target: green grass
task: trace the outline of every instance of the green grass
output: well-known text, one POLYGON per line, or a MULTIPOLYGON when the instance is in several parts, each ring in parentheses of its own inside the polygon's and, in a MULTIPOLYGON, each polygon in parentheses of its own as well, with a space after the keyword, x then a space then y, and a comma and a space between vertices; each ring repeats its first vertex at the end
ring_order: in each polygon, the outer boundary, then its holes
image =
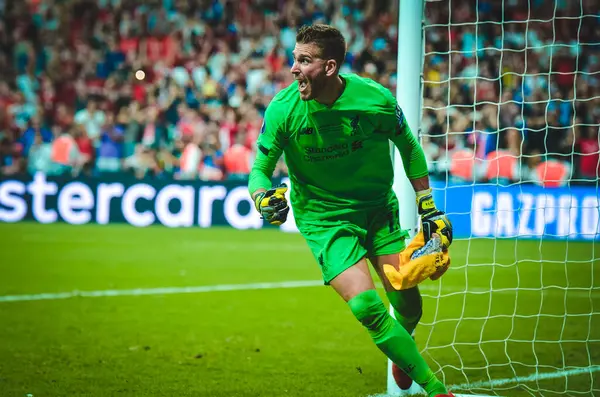
MULTIPOLYGON (((386 361, 343 303, 329 287, 210 292, 204 293, 106 297, 0 302, 0 397, 33 396, 338 396, 364 397, 386 391, 386 361)), ((417 341, 431 367, 451 385, 532 375, 538 363, 540 372, 556 373, 557 368, 586 367, 600 364, 600 279, 600 248, 598 244, 504 240, 455 241, 452 251, 452 268, 440 281, 423 283, 425 314, 417 332, 417 341)), ((134 228, 127 226, 77 226, 26 224, 0 224, 0 296, 57 292, 233 284, 320 279, 318 268, 300 236, 268 230, 134 228)), ((561 395, 566 391, 592 395, 600 392, 600 371, 595 373, 498 386, 497 393, 504 396, 561 395)))

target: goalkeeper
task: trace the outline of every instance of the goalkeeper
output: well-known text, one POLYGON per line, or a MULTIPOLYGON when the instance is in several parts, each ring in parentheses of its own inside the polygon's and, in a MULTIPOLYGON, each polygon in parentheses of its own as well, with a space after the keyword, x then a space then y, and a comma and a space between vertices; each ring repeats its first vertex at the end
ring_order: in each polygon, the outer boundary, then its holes
POLYGON ((417 194, 418 211, 421 216, 420 244, 410 244, 410 254, 427 242, 426 250, 443 243, 445 249, 451 243, 451 226, 443 212, 436 209, 432 199, 424 153, 409 128, 400 108, 391 92, 374 81, 351 74, 338 74, 345 57, 346 42, 339 30, 327 25, 303 26, 297 33, 292 72, 296 81, 276 95, 266 110, 263 126, 257 141, 257 156, 250 175, 249 190, 258 210, 266 221, 279 226, 286 220, 289 209, 285 195, 287 186, 272 187, 271 178, 278 159, 284 153, 291 182, 291 197, 296 223, 320 267, 325 284, 330 285, 347 303, 354 316, 366 327, 375 344, 395 365, 395 378, 401 388, 410 387, 410 378, 423 387, 429 396, 452 396, 423 360, 411 335, 422 315, 422 300, 416 284, 427 277, 438 278, 448 266, 447 252, 441 254, 433 248, 434 253, 412 260, 405 249, 406 232, 400 228, 398 201, 392 189, 393 167, 389 145, 390 139, 400 151, 406 172, 417 194), (371 262, 382 281, 387 295, 396 312, 396 321, 388 312, 377 292, 366 260, 371 262))

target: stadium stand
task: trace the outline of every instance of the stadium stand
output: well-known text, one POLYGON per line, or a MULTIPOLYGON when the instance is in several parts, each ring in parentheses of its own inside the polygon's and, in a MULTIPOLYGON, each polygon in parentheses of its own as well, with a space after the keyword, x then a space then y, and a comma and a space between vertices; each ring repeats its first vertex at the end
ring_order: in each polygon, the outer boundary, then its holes
MULTIPOLYGON (((31 0, 19 2, 0 2, 0 166, 0 176, 41 171, 53 175, 99 175, 127 173, 139 178, 170 178, 216 180, 245 178, 255 151, 254 142, 262 123, 262 113, 274 94, 293 80, 289 70, 297 26, 308 23, 328 22, 341 29, 348 41, 348 54, 342 72, 353 71, 374 79, 396 92, 397 1, 323 1, 221 0, 217 1, 31 0)), ((543 169, 553 169, 556 160, 572 170, 574 178, 596 180, 598 175, 598 130, 600 107, 589 99, 600 95, 600 58, 597 46, 576 45, 551 61, 544 49, 570 30, 569 19, 562 20, 555 38, 541 23, 511 24, 502 35, 497 24, 483 24, 476 38, 472 26, 460 24, 461 20, 473 20, 474 7, 465 4, 453 15, 452 28, 447 27, 448 9, 444 5, 428 4, 428 25, 424 77, 423 143, 434 177, 481 181, 501 176, 511 181, 537 181, 543 169), (495 151, 508 151, 520 170, 504 175, 490 174, 495 151), (519 52, 504 51, 500 71, 499 48, 519 47, 526 38, 543 50, 527 50, 528 68, 519 52), (460 167, 470 157, 471 167, 460 167), (460 50, 448 57, 449 49, 460 50)), ((518 19, 526 10, 516 2, 506 7, 506 19, 518 19)), ((580 43, 592 42, 599 29, 583 27, 580 31, 580 43)), ((493 1, 479 1, 481 18, 495 12, 493 1)), ((537 1, 529 12, 543 12, 543 2, 537 1)), ((275 175, 285 175, 285 165, 282 161, 275 175)))

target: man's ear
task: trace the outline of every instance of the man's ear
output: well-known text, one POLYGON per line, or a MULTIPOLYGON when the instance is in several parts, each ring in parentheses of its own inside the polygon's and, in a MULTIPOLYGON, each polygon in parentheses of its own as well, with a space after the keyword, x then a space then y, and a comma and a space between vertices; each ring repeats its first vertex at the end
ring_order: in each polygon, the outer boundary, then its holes
POLYGON ((331 76, 334 75, 337 69, 337 63, 334 59, 330 59, 326 61, 325 66, 325 71, 327 76, 331 76))

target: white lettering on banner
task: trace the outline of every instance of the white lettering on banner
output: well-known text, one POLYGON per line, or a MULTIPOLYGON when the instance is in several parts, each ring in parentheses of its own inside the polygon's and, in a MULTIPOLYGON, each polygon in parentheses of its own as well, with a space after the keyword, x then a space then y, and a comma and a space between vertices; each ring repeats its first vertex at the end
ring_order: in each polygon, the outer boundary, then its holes
POLYGON ((582 214, 581 233, 583 238, 588 239, 595 239, 600 233, 600 201, 598 197, 588 196, 584 198, 582 205, 582 214))
POLYGON ((242 186, 243 187, 238 187, 231 190, 225 199, 224 206, 224 214, 226 219, 230 225, 238 229, 247 229, 252 228, 257 229, 262 226, 263 222, 258 212, 254 210, 254 203, 253 203, 246 187, 242 186), (247 201, 250 207, 250 211, 245 215, 241 215, 238 210, 239 203, 243 201, 247 201))
POLYGON ((492 208, 493 202, 493 198, 491 194, 487 192, 474 192, 472 200, 471 223, 471 233, 475 236, 484 236, 489 235, 492 231, 492 216, 488 213, 492 208))
POLYGON ((523 193, 518 195, 518 197, 522 204, 521 211, 518 211, 518 208, 516 209, 519 215, 518 234, 520 236, 533 236, 533 231, 527 227, 530 219, 533 206, 534 198, 533 194, 523 193))
POLYGON ((569 210, 570 214, 570 232, 575 238, 578 233, 577 228, 577 219, 579 214, 578 211, 579 209, 578 202, 577 198, 573 197, 572 198, 571 206, 569 210))
POLYGON ((189 227, 193 225, 194 221, 194 188, 191 186, 168 185, 158 192, 155 202, 155 213, 161 223, 166 226, 171 227, 189 227), (169 203, 173 200, 179 200, 181 207, 177 213, 172 213, 169 208, 169 203))
POLYGON ((155 217, 151 210, 147 210, 140 213, 135 208, 136 201, 141 198, 152 200, 156 194, 155 188, 147 184, 135 184, 125 191, 122 201, 122 212, 126 220, 132 225, 140 227, 148 226, 154 223, 155 217))
POLYGON ((108 184, 102 183, 98 185, 96 205, 96 222, 99 224, 108 224, 110 220, 110 203, 112 198, 121 197, 123 194, 125 189, 122 183, 112 183, 108 184))
POLYGON ((556 202, 554 196, 547 194, 540 194, 536 199, 535 222, 535 233, 537 236, 541 236, 545 234, 546 230, 546 225, 553 223, 556 219, 556 202))
MULTIPOLYGON (((212 227, 214 214, 221 211, 221 205, 214 206, 215 201, 222 201, 222 214, 217 215, 235 229, 256 229, 264 225, 255 209, 245 186, 238 186, 229 191, 227 186, 217 184, 213 186, 169 184, 160 190, 149 184, 137 183, 127 187, 122 183, 97 183, 97 192, 85 182, 76 180, 63 185, 47 180, 45 175, 38 173, 28 182, 6 180, 0 183, 0 222, 17 222, 31 216, 40 223, 51 223, 61 219, 70 224, 85 224, 95 220, 98 224, 106 224, 123 216, 125 221, 134 226, 143 227, 158 222, 168 227, 212 227), (240 205, 250 207, 249 211, 240 211, 240 205), (198 219, 193 218, 198 210, 198 219), (173 200, 179 200, 179 206, 173 200)), ((565 189, 530 189, 527 185, 517 189, 469 190, 456 197, 460 200, 471 197, 470 215, 464 214, 463 222, 457 216, 456 235, 461 237, 516 236, 600 240, 600 199, 594 189, 569 190, 565 189), (470 226, 467 220, 470 216, 470 226)), ((291 209, 287 221, 279 229, 286 232, 298 232, 291 209)), ((463 215, 462 208, 450 209, 463 215)), ((287 184, 291 187, 289 180, 284 180, 287 184)))
POLYGON ((200 227, 210 227, 212 224, 213 202, 216 200, 220 200, 224 199, 227 195, 227 189, 223 186, 206 186, 201 188, 199 192, 198 215, 198 223, 200 227))
POLYGON ((91 215, 90 211, 94 205, 94 195, 90 188, 86 185, 80 182, 72 182, 63 187, 59 194, 57 203, 59 212, 62 219, 71 224, 82 224, 89 223, 91 219, 91 215))
POLYGON ((27 205, 24 199, 18 195, 23 195, 26 189, 24 184, 18 181, 6 181, 0 184, 0 222, 17 222, 23 219, 27 213, 27 205))
POLYGON ((559 213, 557 229, 557 235, 563 237, 572 236, 574 237, 577 233, 576 227, 577 211, 577 199, 569 195, 563 195, 559 197, 559 213))
POLYGON ((496 222, 495 231, 497 236, 514 236, 515 228, 514 216, 513 199, 512 195, 509 193, 499 193, 497 197, 496 222))
POLYGON ((33 216, 39 223, 52 223, 57 221, 57 214, 56 210, 46 210, 46 195, 55 195, 58 190, 57 184, 53 182, 47 182, 44 174, 39 172, 34 175, 34 180, 28 184, 28 191, 32 196, 32 210, 33 216))

